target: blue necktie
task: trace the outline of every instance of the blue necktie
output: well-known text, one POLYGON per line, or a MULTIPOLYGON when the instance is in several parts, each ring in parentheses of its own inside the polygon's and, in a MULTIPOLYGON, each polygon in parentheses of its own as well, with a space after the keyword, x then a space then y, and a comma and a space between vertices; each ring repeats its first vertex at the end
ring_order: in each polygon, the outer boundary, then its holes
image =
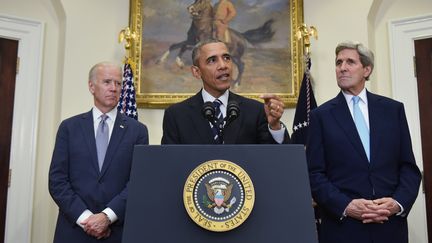
POLYGON ((109 129, 107 124, 106 121, 108 117, 106 114, 103 114, 100 116, 101 120, 98 126, 96 134, 96 143, 98 160, 99 170, 103 169, 102 168, 106 152, 108 146, 109 136, 109 129))
POLYGON ((360 98, 357 96, 353 96, 352 101, 353 99, 353 111, 354 121, 358 132, 365 151, 368 159, 370 162, 370 143, 369 130, 366 123, 365 119, 360 109, 359 104, 360 98))
POLYGON ((221 144, 223 143, 220 132, 223 127, 223 122, 224 124, 223 117, 220 107, 222 103, 219 99, 216 99, 213 103, 213 104, 215 108, 215 124, 212 128, 214 136, 214 139, 216 143, 221 144))

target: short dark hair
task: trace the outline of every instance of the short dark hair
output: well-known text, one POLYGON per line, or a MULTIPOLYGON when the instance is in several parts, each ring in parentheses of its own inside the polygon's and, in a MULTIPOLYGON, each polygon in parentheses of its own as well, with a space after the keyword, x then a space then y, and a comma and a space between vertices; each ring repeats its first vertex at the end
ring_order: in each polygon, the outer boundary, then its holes
MULTIPOLYGON (((361 64, 362 62, 363 67, 370 66, 371 68, 371 74, 374 68, 374 56, 373 52, 362 44, 363 43, 352 41, 347 41, 345 42, 339 43, 336 48, 335 51, 336 57, 339 53, 339 52, 345 49, 351 49, 356 50, 359 55, 360 59, 361 64)), ((365 78, 367 79, 365 80, 369 80, 370 73, 369 76, 365 78)))
POLYGON ((202 46, 207 45, 205 44, 216 43, 222 43, 226 46, 227 46, 226 43, 218 39, 214 39, 213 38, 209 39, 206 39, 197 43, 194 47, 192 51, 192 57, 193 65, 198 66, 198 61, 200 54, 202 46))

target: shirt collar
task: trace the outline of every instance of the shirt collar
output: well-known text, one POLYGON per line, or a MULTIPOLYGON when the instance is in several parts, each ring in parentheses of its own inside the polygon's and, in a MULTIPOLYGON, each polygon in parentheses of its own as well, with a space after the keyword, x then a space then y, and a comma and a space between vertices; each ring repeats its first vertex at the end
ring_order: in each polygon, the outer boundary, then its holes
MULTIPOLYGON (((103 114, 95 105, 92 110, 93 118, 93 120, 94 122, 99 121, 100 117, 103 114)), ((117 107, 114 107, 112 110, 105 114, 109 117, 110 120, 115 121, 117 114, 117 107)))
POLYGON ((227 106, 229 95, 229 90, 226 90, 224 94, 221 96, 217 98, 214 97, 210 94, 204 89, 202 89, 202 96, 204 103, 209 101, 212 102, 216 99, 218 99, 223 103, 221 104, 227 106))
MULTIPOLYGON (((366 88, 362 88, 364 89, 356 96, 360 97, 360 100, 364 102, 363 103, 367 105, 368 104, 367 99, 367 95, 366 88)), ((352 100, 353 95, 345 92, 343 90, 342 92, 346 100, 347 104, 349 104, 353 101, 352 100)))

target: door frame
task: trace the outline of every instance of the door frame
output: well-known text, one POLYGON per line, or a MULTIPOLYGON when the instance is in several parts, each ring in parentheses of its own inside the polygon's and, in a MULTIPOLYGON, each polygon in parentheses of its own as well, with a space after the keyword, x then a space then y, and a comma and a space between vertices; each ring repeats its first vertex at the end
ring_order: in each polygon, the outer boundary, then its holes
POLYGON ((39 106, 39 100, 41 81, 43 38, 44 27, 43 22, 11 16, 0 14, 0 37, 5 38, 19 40, 18 51, 18 57, 20 58, 19 71, 16 78, 14 108, 12 128, 10 159, 10 169, 12 169, 11 186, 8 191, 6 218, 5 242, 31 242, 31 237, 33 206, 34 182, 35 173, 39 106))
MULTIPOLYGON (((413 150, 419 168, 423 171, 423 165, 420 122, 417 86, 417 79, 415 76, 413 57, 415 56, 414 40, 428 38, 432 37, 432 15, 426 15, 411 18, 407 18, 390 21, 388 25, 389 32, 390 60, 393 97, 398 100, 404 103, 408 122, 410 128, 413 150)), ((408 220, 410 225, 409 230, 410 242, 428 242, 425 197, 423 191, 423 184, 422 184, 416 201, 410 213, 408 220)))

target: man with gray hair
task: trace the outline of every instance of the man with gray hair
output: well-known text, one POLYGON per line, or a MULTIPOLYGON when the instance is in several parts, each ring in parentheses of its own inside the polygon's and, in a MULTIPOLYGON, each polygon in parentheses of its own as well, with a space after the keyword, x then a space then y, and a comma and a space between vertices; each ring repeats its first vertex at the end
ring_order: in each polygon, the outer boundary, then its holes
POLYGON ((107 62, 102 62, 93 66, 89 72, 88 89, 93 96, 94 104, 93 108, 89 111, 64 120, 59 127, 49 173, 49 190, 53 199, 59 207, 59 211, 54 239, 54 243, 74 243, 109 242, 114 243, 121 242, 125 214, 128 184, 132 160, 132 153, 136 144, 148 144, 148 132, 146 126, 137 121, 118 112, 116 107, 119 99, 122 81, 122 74, 121 69, 118 65, 107 62))
POLYGON ((341 91, 336 97, 312 111, 307 149, 307 156, 312 195, 319 206, 322 219, 319 235, 320 243, 348 242, 353 243, 408 243, 407 216, 417 196, 421 179, 421 175, 413 154, 411 141, 403 104, 394 100, 371 93, 365 87, 365 83, 369 78, 374 67, 373 53, 360 43, 348 42, 339 44, 336 48, 336 79, 341 91))

